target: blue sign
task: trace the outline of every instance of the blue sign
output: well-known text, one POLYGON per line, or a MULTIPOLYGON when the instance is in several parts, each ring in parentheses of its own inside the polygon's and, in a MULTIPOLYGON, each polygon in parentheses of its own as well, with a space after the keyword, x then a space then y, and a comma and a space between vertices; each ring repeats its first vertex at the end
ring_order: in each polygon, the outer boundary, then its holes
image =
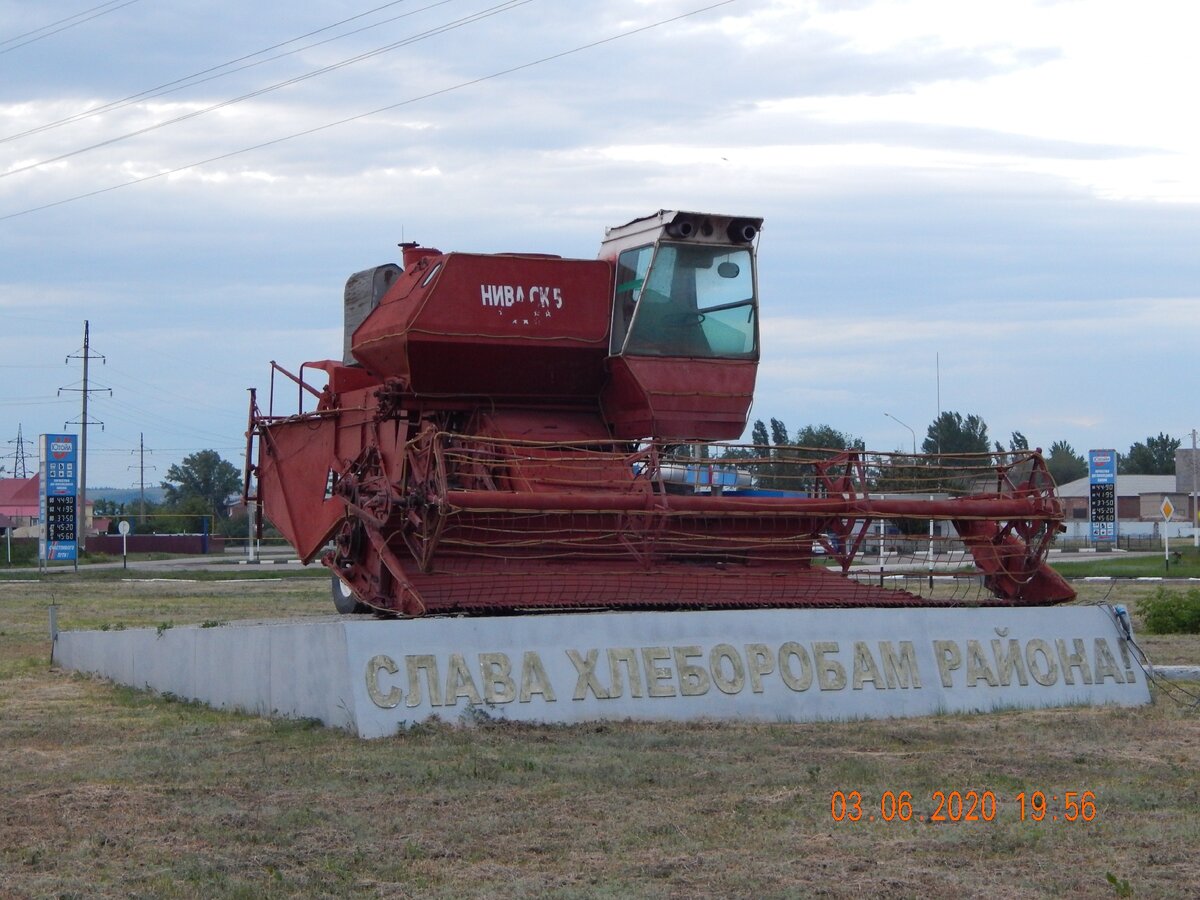
POLYGON ((1099 542, 1116 542, 1118 533, 1116 481, 1117 457, 1115 450, 1089 450, 1089 514, 1092 540, 1099 542))
POLYGON ((40 514, 43 525, 39 548, 39 559, 43 561, 72 561, 77 559, 77 526, 79 510, 78 495, 78 467, 77 434, 42 434, 40 438, 40 485, 39 496, 40 514))

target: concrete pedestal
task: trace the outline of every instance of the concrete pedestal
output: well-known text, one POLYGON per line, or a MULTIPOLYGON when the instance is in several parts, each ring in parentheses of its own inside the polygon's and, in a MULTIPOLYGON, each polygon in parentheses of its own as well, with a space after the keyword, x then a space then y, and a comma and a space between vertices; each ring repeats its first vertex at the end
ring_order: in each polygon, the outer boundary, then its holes
POLYGON ((355 616, 201 627, 60 632, 53 657, 64 668, 98 674, 123 684, 267 716, 310 717, 368 738, 382 736, 435 715, 447 720, 501 719, 564 723, 604 719, 813 721, 1092 704, 1140 705, 1150 701, 1146 679, 1107 612, 1098 606, 1043 609, 857 609, 599 613, 384 621, 355 616))

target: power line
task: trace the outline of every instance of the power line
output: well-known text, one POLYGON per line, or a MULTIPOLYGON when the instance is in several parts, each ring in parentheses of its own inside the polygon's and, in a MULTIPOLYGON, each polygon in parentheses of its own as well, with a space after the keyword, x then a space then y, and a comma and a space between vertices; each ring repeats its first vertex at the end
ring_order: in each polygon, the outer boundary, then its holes
POLYGON ((76 26, 116 11, 139 0, 110 0, 108 2, 28 32, 0 41, 0 54, 4 54, 76 26), (9 43, 13 46, 4 46, 9 43))
MULTIPOLYGON (((118 369, 114 366, 109 367, 110 379, 117 385, 123 379, 127 382, 124 386, 128 388, 129 384, 140 385, 142 395, 150 394, 152 398, 160 402, 169 402, 180 408, 220 411, 226 409, 225 405, 218 402, 205 400, 192 394, 187 394, 174 390, 169 390, 154 382, 142 380, 118 369), (114 379, 114 375, 120 376, 114 379)), ((134 391, 139 390, 135 386, 134 391)), ((138 410, 133 407, 128 408, 138 410)))
POLYGON ((225 108, 340 69, 391 51, 456 29, 511 10, 535 0, 506 0, 495 6, 393 43, 338 62, 206 107, 114 137, 52 157, 11 169, 0 174, 0 179, 35 169, 139 136, 225 108))
POLYGON ((389 3, 240 57, 108 103, 17 133, 0 138, 0 144, 6 143, 132 105, 140 100, 156 98, 278 60, 421 13, 454 1, 442 0, 411 11, 270 57, 243 65, 238 64, 345 24, 406 1, 395 0, 389 3))
POLYGON ((739 0, 720 0, 715 3, 635 28, 525 63, 462 82, 454 85, 288 135, 114 185, 79 194, 60 200, 0 216, 0 222, 53 208, 161 178, 310 135, 479 84, 576 54, 734 3, 739 0))
POLYGON ((51 397, 44 398, 23 399, 15 400, 6 400, 0 401, 0 406, 33 406, 42 407, 51 404, 59 404, 68 403, 68 400, 61 400, 51 397))

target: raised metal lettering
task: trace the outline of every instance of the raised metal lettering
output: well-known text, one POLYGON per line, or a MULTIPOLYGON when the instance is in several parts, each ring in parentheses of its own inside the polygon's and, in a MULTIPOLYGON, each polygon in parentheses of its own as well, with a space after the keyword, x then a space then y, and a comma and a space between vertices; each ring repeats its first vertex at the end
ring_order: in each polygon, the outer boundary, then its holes
POLYGON ((962 662, 960 650, 954 641, 935 640, 933 643, 934 651, 943 687, 950 688, 953 684, 951 672, 961 667, 962 662))
POLYGON ((383 671, 391 675, 398 673, 398 668, 394 660, 385 655, 376 655, 369 660, 366 669, 366 684, 369 697, 376 706, 383 708, 394 708, 401 702, 403 695, 402 689, 394 685, 385 693, 381 690, 379 682, 379 673, 383 671))
POLYGON ((656 665, 657 662, 668 661, 672 655, 666 647, 657 646, 641 648, 641 654, 646 676, 647 692, 650 697, 671 697, 676 695, 675 685, 662 683, 669 680, 673 674, 671 668, 656 665))
POLYGON ((747 669, 749 673, 752 692, 761 694, 764 690, 762 676, 775 672, 775 659, 768 645, 757 643, 744 645, 747 661, 747 669))
POLYGON ((485 701, 489 703, 508 703, 516 698, 516 686, 511 677, 511 665, 507 654, 500 652, 479 654, 480 669, 485 701))
POLYGON ((1092 674, 1087 660, 1084 640, 1077 638, 1072 641, 1073 653, 1067 653, 1066 642, 1062 639, 1056 639, 1056 647, 1061 665, 1065 684, 1074 685, 1074 679, 1071 669, 1079 668, 1081 680, 1085 684, 1092 684, 1092 674))
POLYGON ((966 683, 968 687, 975 687, 980 680, 984 680, 990 686, 994 687, 998 685, 998 680, 988 663, 984 655, 981 644, 978 640, 970 639, 967 643, 967 664, 966 683))
POLYGON ((786 686, 793 691, 800 692, 808 690, 813 682, 813 668, 809 655, 803 646, 796 642, 789 641, 781 645, 778 654, 778 662, 781 678, 786 686), (797 675, 793 672, 789 660, 792 656, 799 660, 801 674, 797 675))
POLYGON ((922 685, 916 659, 913 641, 899 641, 899 655, 891 641, 880 641, 878 645, 887 688, 920 689, 922 685))
POLYGON ((449 658, 446 685, 444 697, 446 706, 455 706, 460 697, 467 699, 471 704, 481 704, 482 700, 462 653, 452 653, 449 658))
POLYGON ((741 659, 735 647, 726 643, 715 645, 710 654, 710 664, 713 682, 721 692, 728 694, 737 694, 743 689, 745 681, 745 670, 741 659), (733 672, 730 677, 726 678, 723 664, 727 660, 733 672))
POLYGON ((1057 681, 1058 669, 1053 650, 1045 640, 1035 639, 1027 643, 1025 649, 1025 659, 1029 672, 1037 683, 1046 686, 1052 685, 1057 681), (1042 655, 1044 661, 1044 665, 1038 665, 1036 661, 1038 653, 1042 655))
POLYGON ((1126 682, 1109 648, 1105 638, 1095 638, 1094 647, 1094 671, 1095 683, 1102 684, 1105 678, 1111 677, 1118 685, 1126 682))
POLYGON ((835 659, 826 659, 827 654, 837 653, 839 649, 838 642, 814 642, 812 646, 819 690, 843 690, 846 684, 846 675, 844 667, 835 659))
POLYGON ((706 694, 710 686, 710 679, 708 673, 703 666, 691 664, 688 660, 704 656, 699 646, 690 645, 674 648, 674 660, 678 675, 680 694, 684 696, 694 696, 706 694))
POLYGON ((610 667, 611 681, 610 696, 615 699, 622 696, 624 691, 622 676, 618 664, 624 664, 630 687, 630 697, 640 698, 644 696, 643 691, 640 670, 635 652, 630 648, 614 648, 607 651, 608 662, 610 667))
POLYGON ((602 685, 599 681, 595 671, 598 660, 599 650, 594 648, 587 652, 586 657, 581 657, 578 652, 570 649, 566 651, 578 674, 573 696, 574 700, 584 700, 589 689, 597 699, 609 699, 611 695, 602 685))
POLYGON ((532 695, 540 694, 545 702, 555 702, 556 698, 552 686, 538 654, 533 651, 526 651, 523 656, 522 665, 522 675, 519 702, 527 703, 531 701, 532 695))
POLYGON ((861 690, 866 682, 870 682, 877 690, 884 688, 883 677, 866 642, 857 640, 854 645, 854 657, 852 675, 852 690, 861 690))
POLYGON ((434 656, 427 654, 423 655, 410 655, 405 657, 409 689, 405 702, 407 707, 415 707, 421 704, 421 694, 419 674, 424 670, 431 705, 438 706, 442 705, 437 663, 434 656))
POLYGON ((1014 671, 1021 686, 1028 686, 1028 678, 1021 652, 1020 644, 1018 640, 1014 638, 1008 640, 1007 647, 998 639, 992 639, 991 643, 994 661, 1000 685, 1009 686, 1014 671))

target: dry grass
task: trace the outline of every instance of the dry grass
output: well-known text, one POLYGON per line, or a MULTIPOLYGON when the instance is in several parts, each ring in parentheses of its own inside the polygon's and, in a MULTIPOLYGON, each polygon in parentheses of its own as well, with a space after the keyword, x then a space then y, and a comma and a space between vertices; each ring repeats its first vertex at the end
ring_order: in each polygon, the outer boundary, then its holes
MULTIPOLYGON (((423 727, 371 743, 303 722, 275 722, 174 702, 47 668, 46 608, 53 599, 63 628, 217 621, 251 617, 325 615, 329 607, 325 581, 298 579, 237 584, 91 583, 57 578, 34 585, 0 584, 0 896, 288 897, 293 896, 953 896, 1117 896, 1107 872, 1138 896, 1192 897, 1200 880, 1200 714, 1162 698, 1142 709, 1077 709, 814 725, 652 725, 625 723, 570 727, 423 727), (885 791, 911 790, 918 812, 931 812, 934 790, 992 789, 1002 800, 995 823, 834 823, 829 804, 833 791, 860 790, 871 807, 885 791), (1095 791, 1100 813, 1091 824, 1018 821, 1017 792, 1095 791)), ((1148 639, 1155 661, 1200 662, 1200 639, 1148 639)), ((1131 588, 1119 600, 1136 604, 1131 588)))

